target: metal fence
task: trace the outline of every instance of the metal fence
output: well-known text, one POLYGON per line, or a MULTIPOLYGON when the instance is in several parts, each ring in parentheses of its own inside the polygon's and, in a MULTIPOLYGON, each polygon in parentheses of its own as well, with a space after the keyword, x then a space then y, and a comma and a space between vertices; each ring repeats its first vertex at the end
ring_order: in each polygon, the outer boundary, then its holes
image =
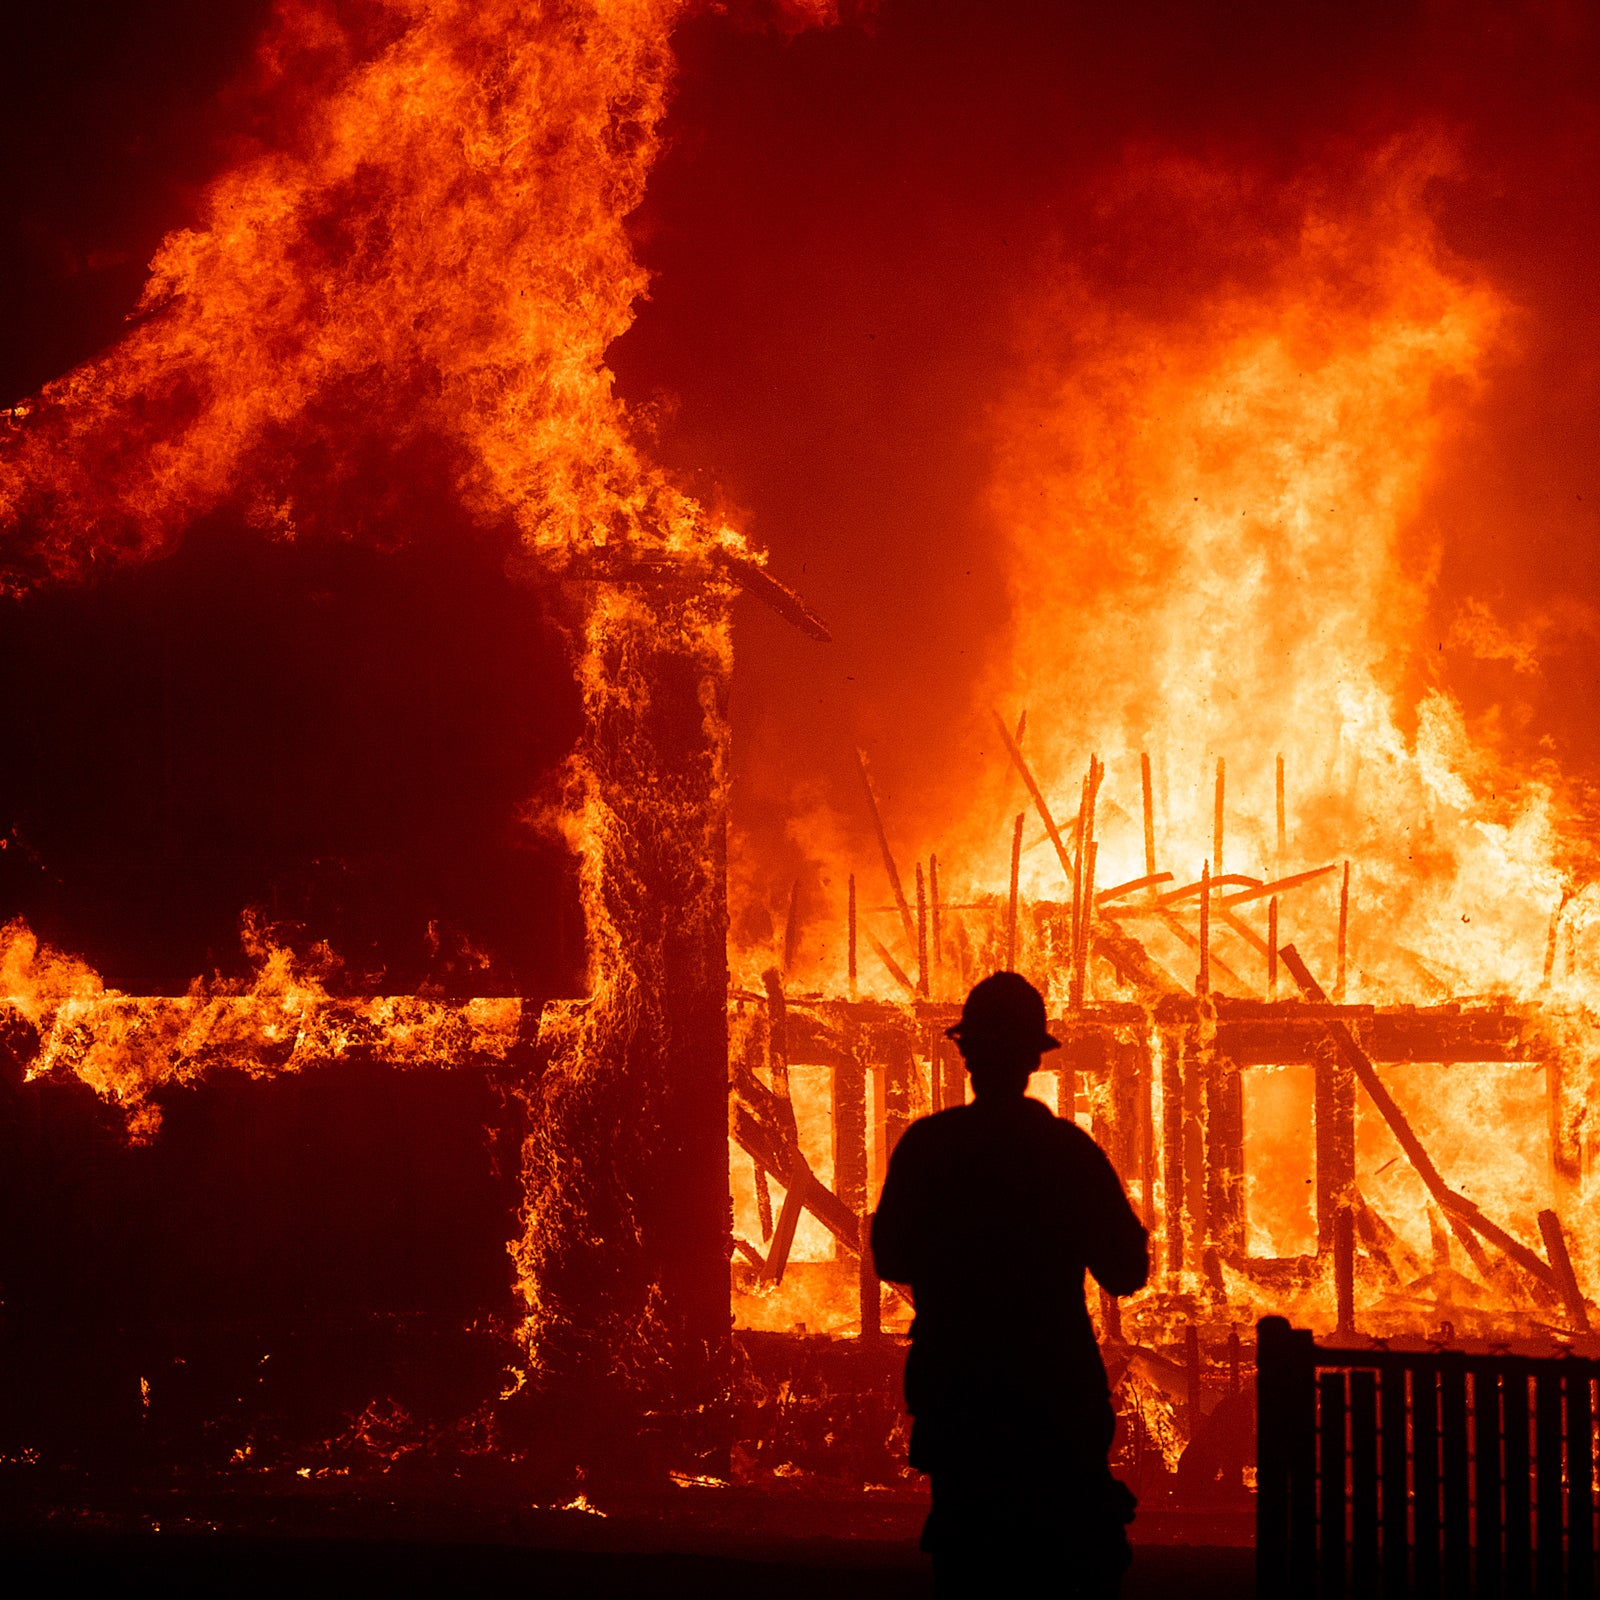
POLYGON ((1436 1350, 1410 1352, 1325 1346, 1279 1317, 1258 1323, 1257 1583, 1261 1596, 1313 1594, 1586 1597, 1600 1594, 1596 1517, 1596 1386, 1600 1362, 1565 1356, 1546 1358, 1436 1350))

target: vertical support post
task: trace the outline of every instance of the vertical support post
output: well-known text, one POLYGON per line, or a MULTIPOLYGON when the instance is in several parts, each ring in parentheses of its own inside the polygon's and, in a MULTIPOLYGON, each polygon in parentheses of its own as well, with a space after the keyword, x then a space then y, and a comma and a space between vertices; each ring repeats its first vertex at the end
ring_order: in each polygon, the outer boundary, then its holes
MULTIPOLYGON (((1149 877, 1157 876, 1152 773, 1149 754, 1143 751, 1140 756, 1143 811, 1145 874, 1149 877)), ((1148 892, 1152 900, 1158 896, 1158 890, 1153 884, 1148 892)))
POLYGON ((887 837, 885 828, 868 770, 864 753, 858 749, 856 753, 859 774, 872 819, 884 869, 889 882, 907 941, 911 941, 915 935, 911 914, 902 883, 887 837))
POLYGON ((1351 1336, 1355 1333, 1354 1310, 1354 1213, 1350 1206, 1341 1204, 1335 1216, 1334 1239, 1334 1272, 1336 1296, 1336 1329, 1340 1336, 1351 1336))
POLYGON ((1343 864, 1338 927, 1336 978, 1333 997, 1336 1003, 1344 1004, 1346 993, 1347 954, 1350 874, 1350 863, 1348 859, 1343 864))
POLYGON ((1355 1153, 1355 1076, 1332 1043, 1324 1041, 1315 1046, 1314 1085, 1318 1250, 1319 1256, 1335 1250, 1339 1214, 1353 1207, 1356 1174, 1355 1153))
POLYGON ((1088 802, 1088 785, 1085 779, 1081 789, 1080 804, 1074 830, 1073 867, 1071 910, 1070 948, 1073 963, 1081 932, 1083 864, 1084 860, 1085 824, 1088 802))
POLYGON ((1094 892, 1098 850, 1098 842, 1091 838, 1085 843, 1086 857, 1083 875, 1083 903, 1078 944, 1074 954, 1074 965, 1070 988, 1070 1000, 1074 1009, 1080 1009, 1084 1005, 1094 914, 1094 892))
POLYGON ((1205 1120, 1208 1244, 1224 1258, 1243 1249, 1244 1239, 1243 1191, 1243 1118, 1242 1083, 1236 1066, 1212 1047, 1201 1048, 1205 1089, 1205 1120))
POLYGON ((1147 1038, 1141 1037, 1137 1045, 1138 1101, 1140 1124, 1139 1159, 1142 1193, 1142 1219, 1147 1230, 1154 1234, 1157 1222, 1155 1205, 1156 1143, 1154 1119, 1154 1060, 1147 1038))
POLYGON ((866 1209, 868 1180, 867 1124, 866 1119, 866 1071, 860 1056, 853 1052, 835 1062, 832 1074, 832 1117, 834 1136, 834 1187, 839 1199, 859 1215, 866 1209))
POLYGON ((1076 1109, 1077 1081, 1076 1045, 1070 1037, 1059 1053, 1059 1061, 1057 1066, 1058 1082, 1058 1113, 1064 1120, 1075 1121, 1076 1109))
POLYGON ((858 946, 856 880, 853 873, 848 878, 847 964, 849 997, 853 1002, 858 996, 858 946))
POLYGON ((1199 1028, 1192 1026, 1184 1031, 1182 1061, 1182 1150, 1188 1233, 1194 1247, 1194 1260, 1205 1266, 1205 1249, 1209 1239, 1210 1219, 1208 1202, 1204 1118, 1204 1094, 1208 1052, 1199 1040, 1199 1028))
POLYGON ((937 854, 930 854, 929 869, 929 901, 933 987, 935 993, 942 993, 941 977, 943 960, 941 906, 937 854))
POLYGON ((1582 1142, 1567 1114, 1568 1084, 1564 1061, 1561 1055, 1553 1054, 1546 1058, 1545 1066, 1552 1186, 1557 1197, 1563 1201, 1574 1198, 1582 1177, 1582 1142))
POLYGON ((923 998, 928 998, 930 971, 929 962, 927 886, 923 867, 920 861, 916 864, 916 921, 917 943, 917 992, 923 998))
POLYGON ((1122 1341, 1122 1332, 1120 1306, 1117 1298, 1102 1289, 1100 1293, 1101 1323, 1101 1336, 1103 1340, 1122 1341))
POLYGON ((861 1228, 859 1258, 859 1281, 861 1336, 863 1341, 877 1340, 881 1333, 881 1286, 873 1265, 871 1241, 872 1212, 863 1212, 861 1219, 861 1228))
POLYGON ((1219 757, 1216 764, 1214 811, 1214 840, 1213 859, 1215 870, 1220 876, 1224 871, 1225 780, 1225 760, 1219 757))
POLYGON ((1267 995, 1268 1001, 1276 1000, 1278 970, 1279 914, 1278 899, 1275 895, 1270 898, 1268 908, 1267 995))
POLYGON ((1287 857, 1284 756, 1280 753, 1276 759, 1276 844, 1278 867, 1282 869, 1287 857))
POLYGON ((1203 863, 1201 883, 1199 935, 1199 967, 1197 981, 1197 994, 1203 999, 1209 996, 1211 989, 1209 950, 1210 914, 1210 863, 1203 863))
POLYGON ((881 1031, 885 1099, 884 1116, 884 1158, 886 1165, 912 1118, 912 1101, 916 1064, 912 1042, 901 1027, 890 1025, 881 1031))
POLYGON ((1184 1234, 1185 1202, 1183 1126, 1184 1122, 1181 1047, 1179 1037, 1169 1034, 1164 1038, 1161 1064, 1163 1096, 1163 1169, 1165 1184, 1165 1219, 1168 1274, 1175 1282, 1185 1265, 1184 1234))
POLYGON ((1110 1088, 1111 1126, 1108 1153, 1119 1176, 1125 1185, 1138 1176, 1138 1148, 1141 1129, 1138 1109, 1139 1079, 1138 1049, 1135 1044, 1115 1038, 1110 1045, 1110 1088))
POLYGON ((1024 814, 1017 814, 1014 825, 1011 855, 1006 944, 1006 971, 1016 971, 1018 933, 1020 859, 1024 825, 1024 814))
POLYGON ((957 1049, 950 1044, 941 1041, 944 1065, 944 1097, 942 1103, 943 1108, 952 1108, 962 1105, 965 1100, 965 1064, 957 1049))
POLYGON ((1189 1322, 1185 1327, 1186 1391, 1185 1420, 1188 1437, 1193 1440, 1202 1419, 1202 1399, 1203 1375, 1198 1330, 1193 1322, 1189 1322))

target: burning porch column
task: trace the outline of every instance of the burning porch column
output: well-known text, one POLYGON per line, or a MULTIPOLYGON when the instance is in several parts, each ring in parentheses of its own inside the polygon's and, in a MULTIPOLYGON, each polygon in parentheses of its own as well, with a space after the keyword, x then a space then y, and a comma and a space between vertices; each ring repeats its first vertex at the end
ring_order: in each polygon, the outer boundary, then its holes
POLYGON ((582 586, 578 667, 586 728, 571 764, 567 823, 579 856, 588 926, 590 994, 585 1001, 547 1007, 540 1037, 546 1066, 530 1091, 536 1122, 524 1151, 525 1229, 517 1253, 528 1308, 533 1386, 543 1415, 565 1420, 574 1442, 591 1444, 596 1457, 623 1446, 639 1468, 664 1465, 634 1440, 651 1431, 668 1450, 704 1441, 726 1394, 730 1353, 725 868, 729 584, 719 578, 671 575, 582 586))

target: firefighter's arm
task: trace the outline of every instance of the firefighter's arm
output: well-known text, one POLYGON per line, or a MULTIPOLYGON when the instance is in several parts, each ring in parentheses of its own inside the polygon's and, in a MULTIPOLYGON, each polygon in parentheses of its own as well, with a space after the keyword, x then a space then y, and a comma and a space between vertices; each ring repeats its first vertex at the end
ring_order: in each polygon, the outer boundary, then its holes
POLYGON ((913 1128, 903 1136, 893 1154, 871 1230, 871 1244, 874 1268, 879 1278, 893 1283, 910 1284, 916 1276, 916 1245, 917 1239, 916 1196, 919 1186, 916 1179, 918 1141, 913 1128))
POLYGON ((1109 1293, 1116 1296, 1129 1295, 1144 1287, 1149 1275, 1148 1234, 1127 1200, 1118 1175, 1105 1154, 1095 1145, 1089 1167, 1088 1213, 1089 1217, 1087 1265, 1095 1280, 1109 1293))

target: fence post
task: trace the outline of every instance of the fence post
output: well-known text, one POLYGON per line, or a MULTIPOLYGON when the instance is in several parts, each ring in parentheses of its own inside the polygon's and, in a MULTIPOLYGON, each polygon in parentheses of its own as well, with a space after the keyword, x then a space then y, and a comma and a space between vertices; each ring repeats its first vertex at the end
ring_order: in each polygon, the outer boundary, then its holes
POLYGON ((1263 1598, 1291 1592, 1295 1573, 1304 1571, 1312 1557, 1315 1511, 1314 1482, 1306 1476, 1304 1463, 1310 1458, 1314 1471, 1315 1427, 1314 1347, 1311 1333, 1295 1329, 1282 1317, 1268 1316, 1257 1324, 1257 1378, 1258 1453, 1257 1476, 1257 1594, 1263 1598))

